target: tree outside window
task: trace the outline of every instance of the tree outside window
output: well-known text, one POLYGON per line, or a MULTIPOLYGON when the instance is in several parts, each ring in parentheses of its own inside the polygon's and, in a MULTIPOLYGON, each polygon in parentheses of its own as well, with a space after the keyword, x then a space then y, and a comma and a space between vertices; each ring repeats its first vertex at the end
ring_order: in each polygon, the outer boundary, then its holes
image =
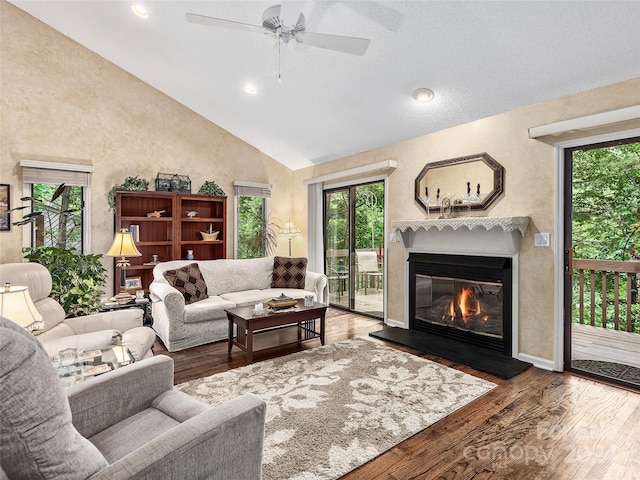
POLYGON ((35 215, 31 224, 31 247, 49 246, 67 250, 73 248, 80 252, 83 252, 83 186, 64 186, 59 191, 59 185, 41 184, 32 184, 31 210, 35 215))

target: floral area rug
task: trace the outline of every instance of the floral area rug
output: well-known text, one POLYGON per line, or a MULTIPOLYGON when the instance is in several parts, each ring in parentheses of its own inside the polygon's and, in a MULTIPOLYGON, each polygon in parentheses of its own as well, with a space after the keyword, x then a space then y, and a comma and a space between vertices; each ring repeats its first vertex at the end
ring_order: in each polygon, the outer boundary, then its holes
POLYGON ((267 407, 263 461, 263 479, 268 480, 335 479, 351 471, 494 388, 495 384, 361 337, 246 366, 181 384, 175 387, 212 406, 245 393, 253 393, 266 401, 267 407))

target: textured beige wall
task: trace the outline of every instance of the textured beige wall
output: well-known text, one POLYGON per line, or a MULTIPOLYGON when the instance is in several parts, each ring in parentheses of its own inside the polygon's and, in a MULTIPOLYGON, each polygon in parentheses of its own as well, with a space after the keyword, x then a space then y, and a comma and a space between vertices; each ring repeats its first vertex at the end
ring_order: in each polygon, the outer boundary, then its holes
MULTIPOLYGON (((554 213, 555 175, 555 150, 553 146, 528 138, 527 128, 599 112, 640 104, 640 78, 494 116, 382 148, 341 159, 333 162, 294 172, 295 198, 298 204, 306 198, 306 190, 302 185, 302 180, 388 159, 398 161, 398 168, 389 177, 388 207, 389 221, 424 218, 424 212, 414 201, 414 181, 426 163, 484 152, 488 153, 505 168, 505 193, 486 211, 478 215, 502 216, 515 215, 531 216, 531 221, 526 236, 521 242, 520 267, 519 348, 521 353, 552 360, 554 349, 554 253, 553 243, 556 234, 554 213), (536 232, 551 232, 551 248, 533 248, 533 239, 536 232)), ((388 244, 387 256, 388 260, 387 290, 388 294, 388 319, 404 322, 404 279, 405 253, 400 243, 388 244)))
MULTIPOLYGON (((554 198, 555 152, 553 146, 528 138, 529 127, 619 108, 640 103, 640 78, 506 113, 324 164, 293 172, 120 69, 5 2, 0 0, 0 183, 11 183, 13 207, 22 193, 18 162, 24 158, 93 165, 92 202, 92 252, 104 252, 109 247, 113 230, 113 216, 107 209, 105 193, 129 174, 153 179, 158 171, 190 175, 194 192, 205 179, 214 180, 230 195, 233 180, 273 183, 272 215, 285 220, 290 217, 303 233, 292 242, 294 255, 306 255, 306 179, 388 159, 397 160, 398 168, 389 178, 389 220, 424 218, 424 213, 413 200, 413 182, 426 163, 485 151, 505 167, 505 192, 484 215, 529 215, 532 220, 520 252, 520 352, 548 359, 553 359, 553 248, 532 248, 534 232, 550 232, 554 239, 554 198)), ((388 318, 401 322, 404 318, 404 253, 399 243, 388 246, 388 318)), ((15 226, 10 233, 0 232, 0 263, 20 261, 21 233, 15 226)), ((228 256, 232 256, 232 196, 229 200, 228 256)), ((278 253, 287 253, 287 242, 280 242, 278 253)))
MULTIPOLYGON (((227 257, 233 255, 233 180, 273 183, 272 209, 274 217, 285 218, 290 216, 292 171, 92 52, 2 0, 0 4, 0 73, 1 77, 0 152, 0 183, 10 183, 12 191, 12 206, 17 206, 22 195, 22 179, 18 165, 21 158, 93 165, 91 212, 91 252, 100 253, 108 249, 113 238, 114 218, 107 206, 106 194, 113 185, 120 183, 130 174, 153 180, 158 172, 189 175, 194 193, 205 180, 215 180, 228 195, 227 257)), ((0 263, 21 261, 22 232, 20 227, 12 227, 11 232, 0 232, 0 263)), ((277 252, 285 254, 289 245, 281 241, 277 252)), ((104 259, 110 273, 113 268, 111 260, 104 259)), ((294 241, 294 253, 301 247, 294 241)))

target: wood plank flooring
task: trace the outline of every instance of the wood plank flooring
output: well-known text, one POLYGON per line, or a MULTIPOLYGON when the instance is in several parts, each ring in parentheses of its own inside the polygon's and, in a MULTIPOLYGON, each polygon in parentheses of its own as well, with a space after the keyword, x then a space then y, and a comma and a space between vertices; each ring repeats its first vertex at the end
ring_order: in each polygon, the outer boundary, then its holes
MULTIPOLYGON (((564 373, 550 372, 533 368, 510 380, 504 380, 428 354, 423 357, 496 383, 497 388, 343 477, 347 480, 470 479, 592 479, 597 480, 640 479, 640 393, 612 386, 564 373)), ((156 342, 155 354, 167 354, 175 360, 175 384, 245 365, 245 354, 236 348, 228 355, 225 341, 168 354, 160 342, 156 342)), ((381 321, 329 308, 327 315, 327 343, 369 334, 384 327, 381 321)), ((295 330, 287 328, 255 336, 258 348, 274 347, 281 340, 295 338, 295 330)), ((253 358, 257 361, 298 351, 295 345, 256 352, 253 358)), ((316 339, 302 345, 305 350, 320 345, 316 339)), ((419 352, 392 344, 387 344, 415 354, 419 352)))

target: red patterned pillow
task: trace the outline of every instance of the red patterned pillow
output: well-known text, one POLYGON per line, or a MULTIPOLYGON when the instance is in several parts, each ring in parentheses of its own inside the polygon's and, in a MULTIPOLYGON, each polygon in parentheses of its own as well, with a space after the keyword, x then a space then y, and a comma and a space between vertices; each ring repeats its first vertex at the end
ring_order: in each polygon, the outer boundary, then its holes
POLYGON ((168 283, 181 292, 185 299, 185 304, 190 304, 208 298, 207 286, 197 263, 193 263, 180 268, 165 271, 163 274, 168 283))
POLYGON ((274 263, 271 288, 287 288, 304 289, 307 263, 307 258, 303 257, 298 258, 292 257, 280 257, 276 256, 274 259, 274 263))

